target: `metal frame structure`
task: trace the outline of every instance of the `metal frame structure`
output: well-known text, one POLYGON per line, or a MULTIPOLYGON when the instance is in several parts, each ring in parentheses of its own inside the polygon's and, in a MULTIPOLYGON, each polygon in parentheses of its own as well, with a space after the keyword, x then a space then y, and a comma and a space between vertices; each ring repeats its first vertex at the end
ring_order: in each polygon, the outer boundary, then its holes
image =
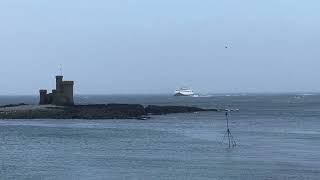
POLYGON ((228 147, 231 148, 231 147, 233 148, 237 146, 237 144, 235 140, 234 139, 233 135, 232 135, 230 130, 229 127, 229 110, 226 110, 225 116, 226 116, 227 125, 227 129, 225 133, 222 141, 223 144, 227 136, 228 140, 228 147))

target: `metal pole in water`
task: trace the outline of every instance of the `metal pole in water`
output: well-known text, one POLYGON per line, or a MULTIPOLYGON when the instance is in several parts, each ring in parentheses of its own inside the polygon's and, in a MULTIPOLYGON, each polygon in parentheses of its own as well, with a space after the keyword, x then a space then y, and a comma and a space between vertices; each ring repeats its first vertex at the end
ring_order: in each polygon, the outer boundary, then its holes
POLYGON ((228 146, 229 148, 237 146, 236 145, 236 143, 233 137, 229 128, 229 110, 226 110, 225 117, 226 115, 227 126, 227 130, 225 135, 222 141, 223 143, 226 136, 228 137, 228 146))

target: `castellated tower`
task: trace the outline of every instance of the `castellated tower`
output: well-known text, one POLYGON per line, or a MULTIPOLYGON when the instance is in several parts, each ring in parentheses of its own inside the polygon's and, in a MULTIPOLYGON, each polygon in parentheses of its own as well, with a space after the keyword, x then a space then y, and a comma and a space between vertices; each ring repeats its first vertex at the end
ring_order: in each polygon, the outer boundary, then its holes
POLYGON ((39 92, 40 92, 40 100, 39 104, 41 105, 48 104, 58 105, 61 106, 74 105, 74 101, 73 97, 74 93, 73 92, 74 82, 72 81, 63 81, 63 76, 56 76, 56 89, 54 89, 51 91, 53 92, 48 94, 46 90, 41 89, 39 92))

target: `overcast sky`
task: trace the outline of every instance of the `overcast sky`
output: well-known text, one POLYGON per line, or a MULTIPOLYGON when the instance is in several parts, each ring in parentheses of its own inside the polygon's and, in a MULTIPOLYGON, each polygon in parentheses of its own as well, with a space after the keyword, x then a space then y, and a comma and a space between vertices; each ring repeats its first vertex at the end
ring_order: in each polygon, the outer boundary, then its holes
POLYGON ((53 89, 55 81, 54 77, 59 71, 59 64, 63 64, 63 73, 67 80, 74 80, 77 94, 154 93, 171 93, 180 86, 188 86, 201 93, 274 92, 320 91, 320 0, 298 0, 152 0, 0 0, 0 59, 1 77, 0 94, 37 94, 39 88, 53 89))

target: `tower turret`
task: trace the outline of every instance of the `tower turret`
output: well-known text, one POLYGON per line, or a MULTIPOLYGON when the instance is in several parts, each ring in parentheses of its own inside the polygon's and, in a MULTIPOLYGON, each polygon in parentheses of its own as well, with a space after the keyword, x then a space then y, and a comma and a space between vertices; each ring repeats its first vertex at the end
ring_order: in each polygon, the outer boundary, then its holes
POLYGON ((42 89, 38 92, 40 92, 40 100, 39 104, 42 105, 47 104, 48 103, 47 96, 47 90, 42 89))
POLYGON ((62 93, 63 91, 63 89, 62 86, 63 88, 62 84, 63 80, 63 76, 59 75, 57 76, 56 77, 56 92, 58 93, 62 93))

